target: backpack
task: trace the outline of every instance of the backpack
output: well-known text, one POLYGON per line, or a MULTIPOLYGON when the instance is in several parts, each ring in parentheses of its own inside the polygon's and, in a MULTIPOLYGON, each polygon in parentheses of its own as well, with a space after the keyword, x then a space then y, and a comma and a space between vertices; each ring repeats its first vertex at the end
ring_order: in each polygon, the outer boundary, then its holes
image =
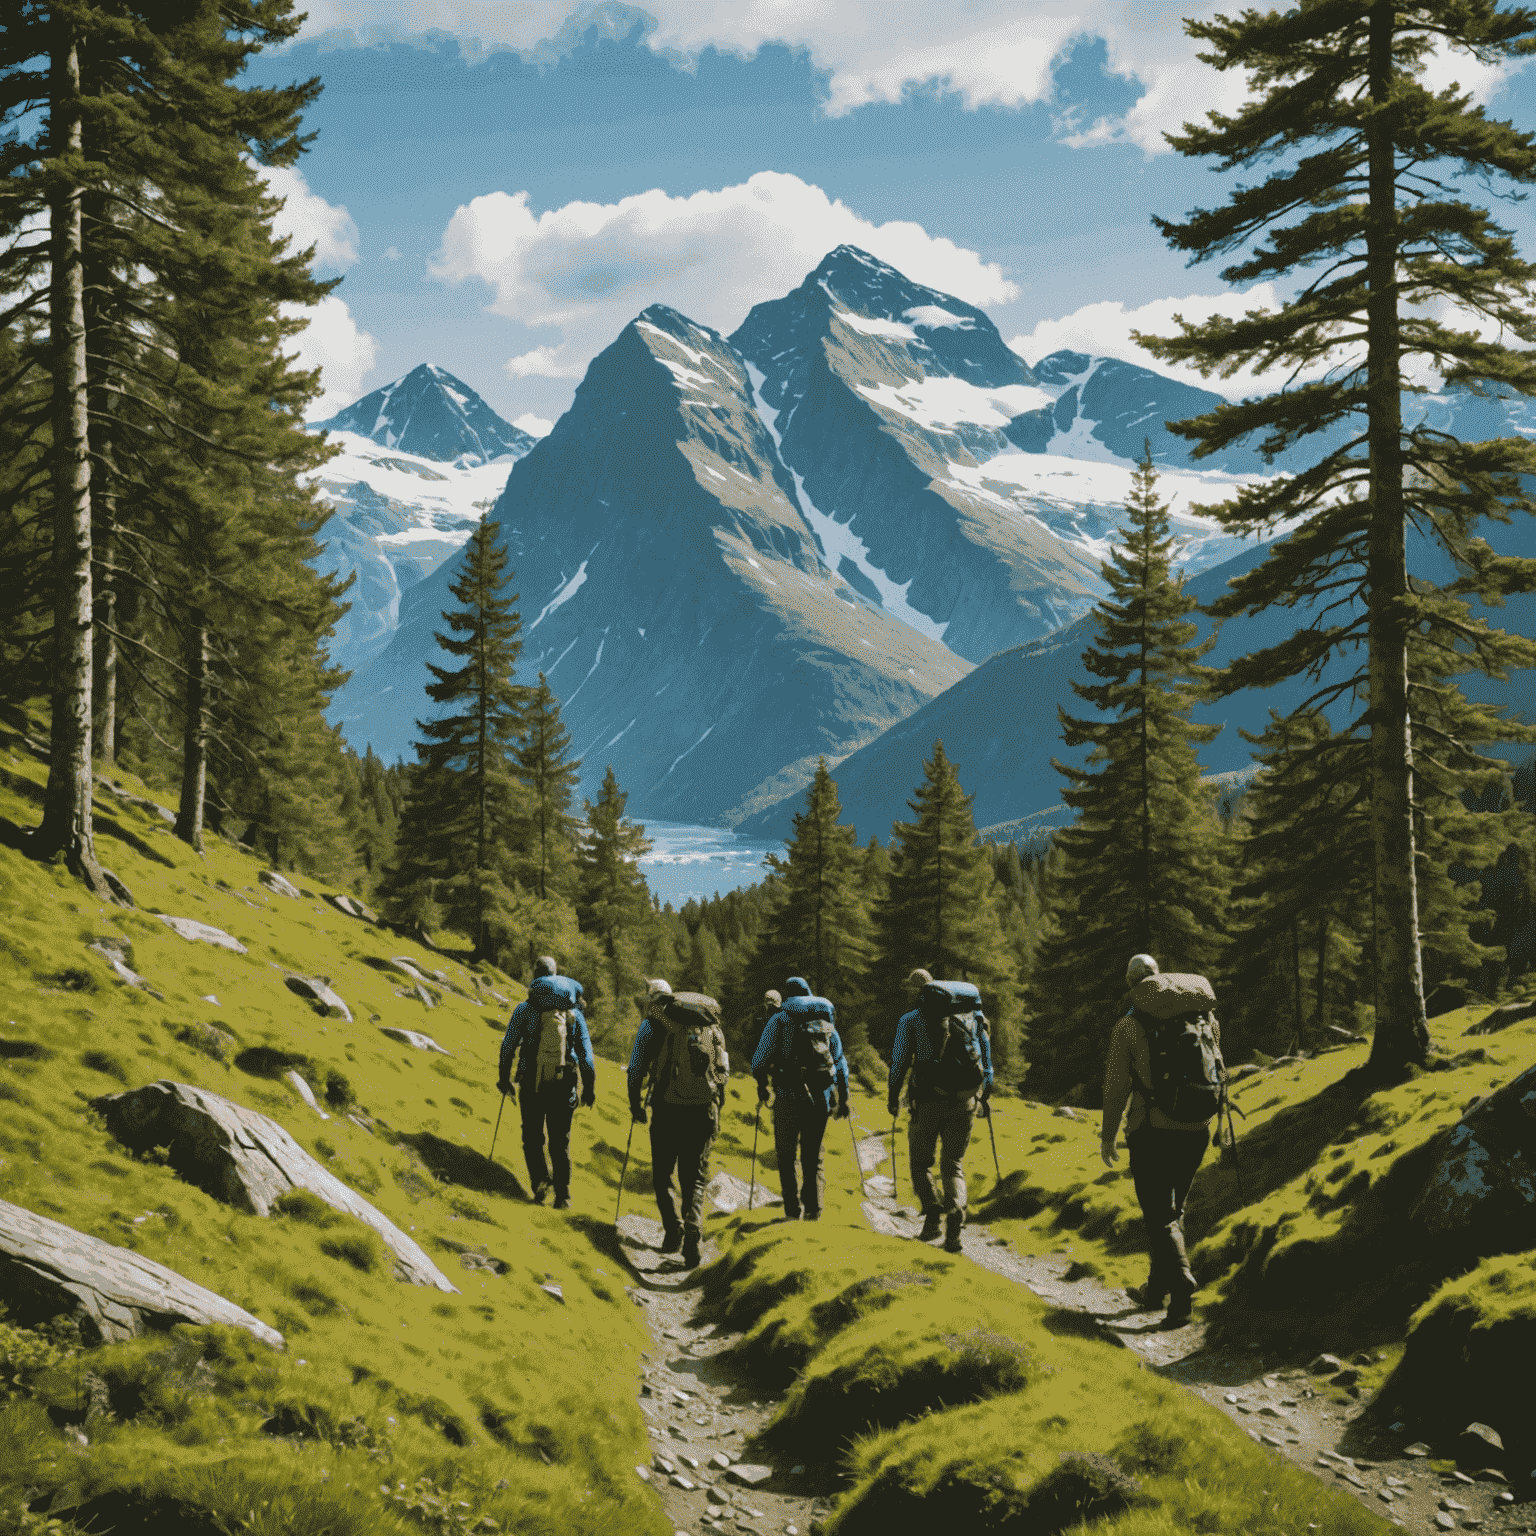
POLYGON ((824 1095, 836 1082, 836 1070, 831 1045, 835 1016, 833 1005, 825 998, 794 996, 785 1000, 781 1009, 789 1023, 788 1040, 780 1044, 780 1056, 786 1067, 788 1076, 813 1099, 824 1095))
POLYGON ((555 1081, 564 1081, 574 1074, 574 1066, 568 1060, 575 1019, 575 1005, 580 989, 572 979, 564 977, 540 977, 529 986, 528 1004, 537 1014, 537 1028, 533 1044, 533 1065, 529 1081, 536 1091, 555 1081))
POLYGON ((729 1071, 729 1060, 716 1000, 701 993, 676 993, 667 998, 658 1012, 666 1037, 658 1057, 652 1093, 659 1093, 664 1103, 676 1105, 714 1106, 722 1100, 729 1071))
POLYGON ((1221 1112, 1226 1096, 1226 1071, 1214 1030, 1211 1009, 1217 999, 1207 979, 1193 974, 1171 973, 1147 977, 1131 991, 1131 1001, 1148 1039, 1152 1084, 1143 1084, 1132 1067, 1138 1090, 1170 1120, 1187 1123, 1206 1121, 1221 1112))
POLYGON ((978 989, 973 984, 958 982, 933 982, 922 987, 917 1006, 926 1026, 935 1059, 925 1064, 924 1089, 926 1096, 957 1100, 971 1098, 984 1084, 987 1077, 979 1038, 986 1025, 978 989))

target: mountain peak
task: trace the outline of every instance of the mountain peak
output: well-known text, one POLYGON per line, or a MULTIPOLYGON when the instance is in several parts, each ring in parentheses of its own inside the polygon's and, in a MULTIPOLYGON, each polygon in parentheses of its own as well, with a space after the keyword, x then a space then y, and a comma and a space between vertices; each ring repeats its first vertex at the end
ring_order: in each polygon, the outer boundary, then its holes
POLYGON ((313 429, 353 432, 385 446, 440 462, 482 465, 501 458, 518 459, 532 449, 535 439, 499 416, 472 388, 436 363, 421 363, 399 379, 375 391, 325 421, 310 424, 313 429))

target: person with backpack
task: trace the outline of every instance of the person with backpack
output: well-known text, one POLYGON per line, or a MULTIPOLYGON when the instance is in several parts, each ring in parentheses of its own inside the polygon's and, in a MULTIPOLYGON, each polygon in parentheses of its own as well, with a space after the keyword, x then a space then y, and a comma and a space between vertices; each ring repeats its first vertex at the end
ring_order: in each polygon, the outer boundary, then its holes
POLYGON ((848 1118, 848 1069, 835 1023, 835 1009, 828 1000, 813 996, 806 980, 792 976, 785 982, 782 1004, 765 1025, 751 1063, 760 1102, 768 1102, 770 1076, 773 1084, 773 1129, 786 1220, 817 1220, 821 1217, 824 1188, 824 1136, 829 1117, 848 1118))
POLYGON ((535 1203, 543 1204, 553 1184, 555 1210, 569 1209, 570 1170, 569 1145, 572 1120, 578 1101, 587 1108, 595 1104, 595 1061, 582 1008, 583 993, 579 982, 560 975, 554 957, 542 956, 536 961, 526 1000, 514 1009, 500 1049, 498 1090, 515 1097, 521 1112, 523 1147, 535 1203), (514 1090, 513 1056, 518 1058, 514 1090))
POLYGON ((1204 976, 1161 972, 1154 957, 1140 953, 1129 961, 1126 977, 1131 1007, 1115 1023, 1110 1039, 1103 1095, 1101 1156, 1107 1167, 1118 1161, 1117 1133, 1126 1111, 1126 1141, 1132 1178, 1149 1240, 1149 1277, 1144 1286, 1127 1288, 1133 1301, 1150 1311, 1168 1302, 1163 1327, 1180 1327, 1190 1321, 1196 1283, 1185 1252, 1183 1217, 1188 1191, 1210 1141, 1210 1120, 1220 1114, 1226 1096, 1226 1073, 1220 1050, 1220 1027, 1213 1011, 1215 994, 1204 976))
POLYGON ((648 1004, 637 1033, 628 1067, 628 1089, 633 1120, 644 1125, 649 1117, 654 1191, 663 1226, 662 1253, 681 1253, 683 1265, 691 1270, 701 1263, 702 1209, 711 1148, 717 1135, 730 1061, 716 999, 700 993, 673 993, 664 979, 649 983, 648 1004), (674 1169, 680 1186, 681 1216, 673 1192, 674 1169))
POLYGON ((976 1113, 990 1099, 993 1077, 988 1030, 978 989, 970 983, 932 980, 919 983, 916 971, 908 981, 918 986, 916 1006, 897 1021, 888 1088, 888 1109, 894 1121, 898 1113, 902 1086, 910 1071, 908 1134, 911 1182, 925 1215, 920 1239, 928 1243, 939 1236, 942 1216, 945 1252, 962 1252, 960 1235, 965 1221, 967 1194, 963 1165, 976 1113), (942 1195, 935 1188, 931 1169, 939 1148, 942 1195))

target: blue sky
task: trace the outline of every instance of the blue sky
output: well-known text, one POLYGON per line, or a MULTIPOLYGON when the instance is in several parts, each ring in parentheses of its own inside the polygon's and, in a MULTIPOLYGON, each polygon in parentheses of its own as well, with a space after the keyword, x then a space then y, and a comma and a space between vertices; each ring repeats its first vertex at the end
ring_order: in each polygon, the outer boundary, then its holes
MULTIPOLYGON (((728 332, 755 302, 783 294, 834 244, 851 239, 921 280, 980 304, 1028 359, 1065 344, 1130 357, 1129 328, 1166 329, 1176 308, 1192 316, 1238 304, 1210 267, 1186 269, 1149 223, 1222 198, 1225 184, 1205 167, 1165 150, 1160 133, 1213 104, 1234 105, 1241 85, 1198 64, 1179 19, 1197 8, 1156 1, 908 0, 658 0, 649 10, 617 3, 319 0, 300 39, 255 61, 252 84, 319 75, 326 88, 306 124, 319 135, 295 174, 274 175, 294 235, 318 246, 318 270, 345 278, 305 335, 304 356, 325 366, 322 414, 428 360, 459 374, 506 416, 537 428, 564 410, 589 360, 645 305, 661 301, 728 332)), ((1503 78, 1460 57, 1439 67, 1522 126, 1536 125, 1536 86, 1528 70, 1503 78)), ((1536 245, 1536 226, 1524 209, 1505 209, 1528 254, 1536 245)))

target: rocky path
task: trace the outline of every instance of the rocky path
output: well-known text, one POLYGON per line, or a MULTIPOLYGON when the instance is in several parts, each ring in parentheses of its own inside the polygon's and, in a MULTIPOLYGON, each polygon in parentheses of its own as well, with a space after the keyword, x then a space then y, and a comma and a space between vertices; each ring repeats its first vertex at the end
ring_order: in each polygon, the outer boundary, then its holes
MULTIPOLYGON (((1261 1353, 1208 1348, 1200 1322, 1173 1331, 1160 1328, 1161 1312, 1142 1312, 1121 1289, 1108 1289, 1090 1277, 1072 1277, 1074 1262, 1066 1253, 1024 1254, 980 1225, 966 1225, 961 1236, 964 1257, 1030 1289, 1046 1301, 1093 1317, 1103 1338, 1135 1351, 1154 1369, 1187 1387, 1242 1425, 1255 1440, 1307 1470, 1353 1492, 1387 1520, 1413 1531, 1481 1530, 1492 1536, 1536 1532, 1536 1505, 1518 1502, 1502 1474, 1492 1469, 1441 1475, 1430 1469, 1428 1448, 1415 1443, 1408 1424, 1377 1432, 1358 1422, 1366 1404, 1342 1408, 1318 1391, 1308 1370, 1267 1361, 1261 1353)), ((866 1177, 865 1217, 875 1230, 914 1240, 921 1229, 920 1212, 893 1199, 891 1178, 877 1173, 866 1177)), ((870 1170, 885 1161, 889 1144, 873 1136, 860 1144, 860 1161, 870 1170)))

